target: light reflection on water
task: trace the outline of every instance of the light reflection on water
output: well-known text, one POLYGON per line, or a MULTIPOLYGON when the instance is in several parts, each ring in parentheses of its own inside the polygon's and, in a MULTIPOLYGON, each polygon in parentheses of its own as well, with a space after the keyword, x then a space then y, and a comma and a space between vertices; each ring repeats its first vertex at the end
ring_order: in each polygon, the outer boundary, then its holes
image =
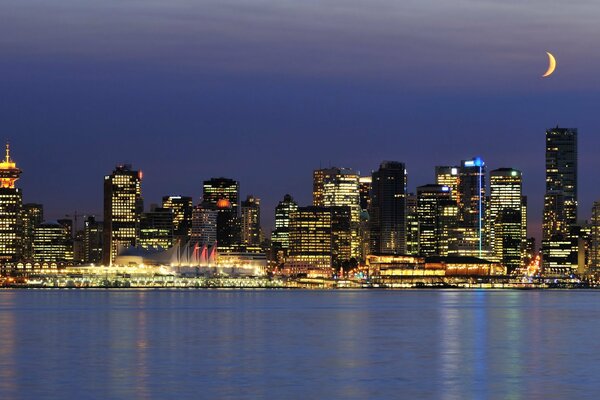
POLYGON ((600 370, 600 310, 599 293, 584 291, 243 291, 27 291, 5 290, 0 291, 0 399, 53 398, 354 398, 486 398, 509 399, 593 397, 600 370))

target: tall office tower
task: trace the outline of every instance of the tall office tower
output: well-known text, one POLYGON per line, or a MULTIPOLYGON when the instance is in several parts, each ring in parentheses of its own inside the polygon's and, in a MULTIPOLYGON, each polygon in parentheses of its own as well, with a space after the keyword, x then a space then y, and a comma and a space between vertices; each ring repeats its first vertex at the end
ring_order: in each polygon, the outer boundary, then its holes
POLYGON ((298 205, 289 194, 286 194, 281 202, 279 202, 275 209, 275 228, 271 236, 271 240, 276 259, 280 263, 285 262, 287 257, 289 248, 290 222, 290 214, 298 210, 298 205))
POLYGON ((542 264, 544 273, 560 275, 569 274, 577 268, 577 238, 572 234, 577 221, 577 129, 569 128, 561 128, 557 127, 546 131, 546 191, 544 201, 543 235, 542 250, 542 264))
POLYGON ((5 159, 0 162, 0 264, 19 261, 22 255, 23 240, 22 211, 22 194, 21 190, 15 187, 15 183, 19 178, 21 171, 10 157, 10 149, 7 143, 6 150, 5 159))
POLYGON ((72 264, 75 259, 74 256, 74 227, 73 220, 68 218, 58 219, 56 222, 62 225, 65 229, 65 231, 68 237, 67 248, 67 252, 65 256, 65 262, 72 264))
POLYGON ((34 232, 35 227, 44 221, 43 208, 43 204, 27 203, 22 206, 22 210, 23 243, 22 259, 28 261, 32 261, 34 254, 33 250, 34 232))
POLYGON ((55 221, 53 222, 46 222, 36 226, 34 234, 34 260, 36 263, 45 264, 49 267, 55 267, 72 262, 72 245, 71 234, 68 227, 64 224, 55 221))
POLYGON ((192 231, 190 241, 190 245, 195 246, 195 245, 202 246, 206 245, 211 246, 217 242, 217 228, 218 212, 215 205, 209 204, 200 204, 193 208, 192 219, 192 231))
POLYGON ((290 231, 290 242, 288 262, 296 266, 302 266, 320 268, 339 267, 350 260, 350 230, 351 212, 349 207, 324 207, 310 206, 308 207, 301 207, 290 213, 290 221, 289 225, 290 231))
POLYGON ((509 274, 513 272, 522 265, 524 244, 523 229, 523 207, 522 184, 522 175, 520 171, 510 168, 500 168, 490 172, 490 197, 488 214, 489 218, 489 238, 494 256, 506 267, 509 274))
POLYGON ((417 201, 417 197, 414 193, 409 193, 406 198, 406 230, 407 234, 406 245, 407 249, 406 254, 409 255, 419 255, 419 225, 417 201))
POLYGON ((100 221, 96 221, 95 216, 88 216, 84 222, 83 247, 84 259, 84 263, 95 264, 100 263, 102 259, 102 241, 103 237, 102 233, 103 229, 103 223, 100 221))
POLYGON ((522 235, 522 255, 521 257, 522 261, 522 265, 525 265, 527 260, 527 245, 528 223, 528 201, 527 196, 522 196, 521 209, 522 213, 521 214, 522 219, 521 223, 522 235))
POLYGON ((592 270, 596 271, 600 270, 600 201, 596 201, 593 205, 592 211, 591 226, 591 241, 590 258, 590 262, 592 270))
POLYGON ((458 208, 456 203, 453 199, 451 189, 444 185, 431 184, 417 187, 417 210, 419 229, 419 254, 423 256, 431 256, 436 255, 443 256, 447 256, 450 246, 451 236, 456 226, 458 208))
POLYGON ((359 184, 360 206, 361 210, 368 211, 371 202, 371 198, 372 176, 364 176, 359 178, 359 184))
POLYGON ((369 211, 370 221, 370 251, 374 254, 406 254, 406 197, 407 177, 404 163, 392 161, 384 161, 377 171, 372 172, 371 207, 369 211))
POLYGON ((260 199, 248 194, 246 201, 242 201, 241 206, 241 243, 247 246, 260 246, 261 242, 260 208, 260 199))
POLYGON ((485 164, 481 158, 477 157, 470 160, 463 160, 459 169, 459 177, 457 195, 459 214, 459 224, 458 228, 460 245, 459 255, 474 255, 480 257, 484 257, 488 252, 485 231, 485 220, 486 212, 485 207, 486 203, 485 176, 485 164))
POLYGON ((241 238, 239 214, 239 185, 237 181, 226 178, 213 178, 203 183, 203 205, 212 205, 218 211, 217 224, 217 243, 219 250, 226 251, 241 243, 241 238))
POLYGON ((315 170, 313 174, 313 205, 319 207, 349 207, 351 215, 351 257, 358 258, 360 251, 360 241, 358 229, 360 221, 361 203, 360 205, 361 198, 359 186, 359 176, 357 172, 347 168, 343 168, 331 167, 333 168, 315 170))
POLYGON ((111 174, 104 177, 104 219, 103 236, 103 263, 111 266, 120 247, 136 246, 139 235, 139 227, 140 217, 143 210, 143 201, 141 195, 141 185, 142 173, 132 169, 131 165, 118 165, 111 174))
POLYGON ((140 219, 139 238, 138 245, 145 248, 161 248, 166 249, 173 246, 174 228, 174 214, 173 210, 169 208, 156 207, 149 212, 142 213, 140 219))
POLYGON ((441 185, 449 187, 453 199, 457 200, 458 193, 459 173, 460 168, 456 166, 435 166, 435 182, 437 185, 441 185))
POLYGON ((192 197, 184 196, 164 196, 162 199, 162 207, 173 211, 173 225, 174 233, 173 231, 174 243, 178 242, 183 246, 190 238, 192 226, 192 220, 193 204, 192 197))

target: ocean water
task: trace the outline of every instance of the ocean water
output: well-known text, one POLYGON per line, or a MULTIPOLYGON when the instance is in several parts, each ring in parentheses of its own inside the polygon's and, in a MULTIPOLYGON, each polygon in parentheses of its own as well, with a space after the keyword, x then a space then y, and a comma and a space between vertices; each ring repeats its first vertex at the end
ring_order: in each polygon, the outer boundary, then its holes
POLYGON ((185 399, 267 398, 272 399, 364 399, 368 398, 499 399, 597 398, 600 384, 600 291, 512 291, 410 290, 406 291, 186 290, 0 290, 0 399, 185 399))

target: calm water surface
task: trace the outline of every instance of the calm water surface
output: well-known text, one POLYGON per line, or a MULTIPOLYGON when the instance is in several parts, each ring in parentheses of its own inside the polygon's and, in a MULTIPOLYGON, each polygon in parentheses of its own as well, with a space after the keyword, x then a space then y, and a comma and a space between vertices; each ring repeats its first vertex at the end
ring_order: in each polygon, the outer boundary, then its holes
POLYGON ((584 291, 217 291, 107 290, 1 290, 0 295, 0 399, 76 398, 81 399, 246 398, 294 399, 413 398, 467 399, 473 398, 522 399, 598 397, 600 382, 600 292, 584 291))

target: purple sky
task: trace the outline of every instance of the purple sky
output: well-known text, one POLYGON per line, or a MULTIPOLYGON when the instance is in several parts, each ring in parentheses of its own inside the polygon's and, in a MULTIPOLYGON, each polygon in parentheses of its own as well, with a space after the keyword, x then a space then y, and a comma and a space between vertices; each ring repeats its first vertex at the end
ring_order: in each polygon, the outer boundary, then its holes
POLYGON ((20 181, 27 202, 43 202, 51 219, 73 212, 100 213, 102 206, 102 178, 119 162, 127 161, 144 171, 143 194, 148 205, 167 193, 200 196, 202 181, 215 175, 239 179, 243 196, 251 193, 263 199, 263 223, 272 225, 274 205, 288 192, 304 205, 311 201, 311 171, 320 165, 352 167, 367 174, 385 159, 407 162, 410 189, 433 181, 433 165, 452 164, 480 154, 491 169, 511 166, 524 171, 525 192, 530 198, 530 232, 537 235, 541 218, 544 177, 544 130, 555 125, 580 128, 580 217, 588 219, 592 202, 600 197, 597 184, 600 114, 597 110, 600 98, 600 53, 595 50, 600 32, 600 4, 594 1, 460 1, 440 0, 304 1, 63 0, 5 0, 0 3, 0 136, 12 141, 14 157, 24 172, 20 181), (556 73, 548 79, 540 79, 547 66, 546 50, 553 52, 559 64, 556 73))

